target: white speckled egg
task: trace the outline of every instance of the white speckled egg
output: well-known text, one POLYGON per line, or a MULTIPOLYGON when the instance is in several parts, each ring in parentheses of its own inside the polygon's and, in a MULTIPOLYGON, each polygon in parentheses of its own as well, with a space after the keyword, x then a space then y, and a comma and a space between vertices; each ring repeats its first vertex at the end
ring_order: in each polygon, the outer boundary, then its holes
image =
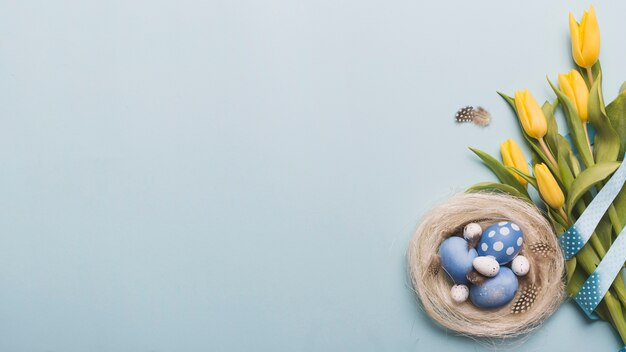
POLYGON ((469 290, 468 286, 461 284, 457 285, 454 285, 451 289, 451 297, 455 302, 460 303, 465 302, 468 298, 469 294, 469 290))
POLYGON ((518 225, 509 221, 504 221, 492 225, 485 229, 478 245, 476 248, 479 256, 493 256, 501 265, 511 262, 521 249, 524 239, 522 231, 518 225))
POLYGON ((464 233, 463 235, 466 240, 470 241, 482 235, 482 229, 479 224, 475 223, 468 223, 464 228, 464 233))
POLYGON ((472 263, 475 270, 481 274, 488 277, 493 277, 497 275, 500 269, 500 266, 496 259, 491 256, 480 256, 473 259, 472 263))
POLYGON ((518 276, 524 276, 528 273, 530 269, 530 265, 528 260, 525 256, 518 255, 518 256, 514 258, 511 264, 511 268, 514 273, 518 276))

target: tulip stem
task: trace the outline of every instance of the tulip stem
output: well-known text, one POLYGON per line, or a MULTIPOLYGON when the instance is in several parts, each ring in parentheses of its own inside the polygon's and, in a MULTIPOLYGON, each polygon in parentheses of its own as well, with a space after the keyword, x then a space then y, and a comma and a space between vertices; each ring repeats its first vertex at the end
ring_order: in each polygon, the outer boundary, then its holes
POLYGON ((590 141, 588 130, 588 126, 587 128, 588 122, 584 122, 583 125, 583 127, 586 139, 591 155, 593 156, 593 151, 591 146, 590 141))
POLYGON ((587 67, 586 70, 588 78, 589 84, 590 89, 591 87, 592 86, 594 81, 593 76, 593 75, 591 67, 587 67))
POLYGON ((560 207, 558 210, 558 211, 561 216, 566 222, 567 224, 569 221, 568 217, 566 213, 567 212, 565 212, 563 207, 560 207))
POLYGON ((541 147, 545 153, 550 162, 554 167, 558 167, 558 164, 554 158, 554 157, 550 151, 543 137, 542 137, 538 139, 539 142, 541 147))

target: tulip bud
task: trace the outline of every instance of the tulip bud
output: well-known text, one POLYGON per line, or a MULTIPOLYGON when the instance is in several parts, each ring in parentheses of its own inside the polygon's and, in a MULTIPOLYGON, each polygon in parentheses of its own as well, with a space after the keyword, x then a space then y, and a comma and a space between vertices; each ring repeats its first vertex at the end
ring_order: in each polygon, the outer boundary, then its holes
POLYGON ((596 14, 593 6, 590 6, 589 10, 584 12, 581 22, 577 23, 572 13, 569 16, 569 22, 572 45, 572 54, 575 62, 578 65, 585 68, 589 68, 597 62, 599 56, 600 44, 600 34, 596 14))
POLYGON ((537 182, 539 193, 544 201, 551 207, 555 209, 560 209, 563 207, 565 199, 562 191, 554 177, 544 163, 534 165, 534 171, 537 182))
POLYGON ((572 103, 576 109, 580 118, 583 123, 587 122, 588 114, 588 109, 589 91, 583 78, 577 70, 572 70, 566 74, 559 74, 558 80, 559 82, 559 87, 572 103))
MULTIPOLYGON (((528 165, 524 156, 518 144, 512 139, 508 139, 508 140, 501 144, 500 148, 504 165, 509 166, 515 167, 524 173, 529 174, 529 170, 528 165)), ((523 186, 527 186, 527 181, 516 173, 511 171, 513 175, 523 186)))
POLYGON ((530 92, 527 89, 523 91, 517 91, 515 94, 515 104, 518 116, 525 132, 530 136, 536 139, 541 139, 547 134, 547 122, 544 113, 536 100, 530 92))

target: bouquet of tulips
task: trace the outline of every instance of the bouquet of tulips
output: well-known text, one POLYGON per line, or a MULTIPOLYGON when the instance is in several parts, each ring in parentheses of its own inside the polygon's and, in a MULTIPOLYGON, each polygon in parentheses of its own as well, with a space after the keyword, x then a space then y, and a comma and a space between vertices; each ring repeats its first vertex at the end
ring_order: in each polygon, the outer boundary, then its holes
MULTIPOLYGON (((472 149, 499 179, 501 183, 485 182, 469 187, 468 192, 485 190, 504 192, 534 203, 528 191, 528 184, 536 189, 540 197, 536 202, 545 204, 547 215, 557 235, 564 233, 576 220, 622 162, 626 148, 626 83, 621 87, 619 95, 609 104, 605 106, 602 89, 602 73, 598 59, 600 50, 600 32, 595 12, 592 6, 584 14, 579 24, 570 12, 569 20, 572 54, 577 67, 569 72, 558 76, 558 86, 547 80, 557 97, 554 102, 546 101, 541 107, 528 90, 516 91, 513 97, 499 93, 511 106, 518 118, 526 144, 530 147, 533 173, 529 171, 529 166, 518 144, 510 139, 501 144, 502 162, 480 150, 472 149), (559 133, 554 115, 559 106, 563 110, 569 134, 567 138, 559 133)), ((585 281, 594 271, 626 223, 626 186, 619 194, 604 216, 587 244, 572 259, 567 261, 567 291, 570 296, 575 296, 585 281)), ((598 317, 612 324, 626 344, 626 287, 620 273, 596 310, 598 317)))

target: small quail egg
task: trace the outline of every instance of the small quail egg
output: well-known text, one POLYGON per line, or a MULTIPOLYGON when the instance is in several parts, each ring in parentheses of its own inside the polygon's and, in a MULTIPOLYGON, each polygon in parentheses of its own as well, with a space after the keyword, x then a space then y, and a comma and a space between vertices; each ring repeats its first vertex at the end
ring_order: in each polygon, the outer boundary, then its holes
POLYGON ((481 274, 488 277, 493 277, 497 275, 500 269, 500 265, 494 257, 490 256, 481 256, 474 258, 472 263, 475 270, 481 274))
POLYGON ((451 297, 456 303, 460 303, 465 302, 468 298, 469 294, 469 290, 468 286, 461 284, 457 285, 452 286, 451 291, 451 297))
POLYGON ((530 265, 528 259, 521 255, 517 255, 513 260, 511 264, 511 268, 514 273, 518 276, 524 276, 528 273, 530 269, 530 265))
POLYGON ((469 223, 464 227, 464 231, 463 235, 466 240, 471 241, 482 235, 482 229, 479 224, 475 223, 469 223))

